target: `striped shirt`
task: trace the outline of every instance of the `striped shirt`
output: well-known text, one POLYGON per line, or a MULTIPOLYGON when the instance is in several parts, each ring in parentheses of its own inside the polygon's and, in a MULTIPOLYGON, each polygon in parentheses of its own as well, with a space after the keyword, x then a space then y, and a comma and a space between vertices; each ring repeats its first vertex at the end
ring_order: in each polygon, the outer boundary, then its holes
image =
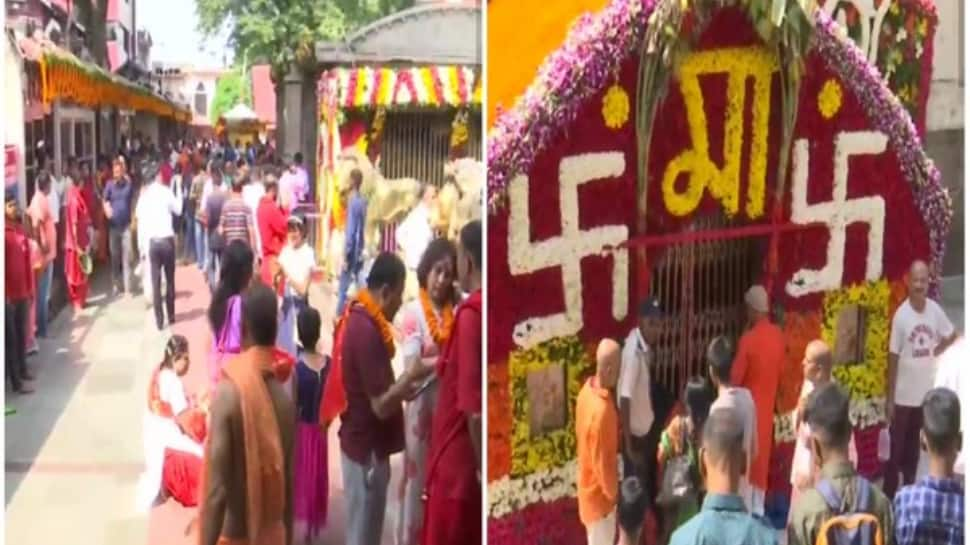
POLYGON ((220 219, 220 224, 224 233, 224 239, 226 246, 234 240, 241 240, 248 245, 251 244, 251 240, 250 233, 253 228, 253 215, 252 211, 246 203, 240 198, 230 198, 223 207, 220 219))

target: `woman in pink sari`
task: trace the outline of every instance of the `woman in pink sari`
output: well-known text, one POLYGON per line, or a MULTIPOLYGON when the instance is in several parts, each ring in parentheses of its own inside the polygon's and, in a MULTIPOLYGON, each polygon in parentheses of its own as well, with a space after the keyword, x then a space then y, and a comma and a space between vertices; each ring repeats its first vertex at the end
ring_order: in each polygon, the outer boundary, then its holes
POLYGON ((89 229, 91 223, 89 210, 81 188, 82 182, 80 176, 74 176, 72 185, 68 188, 65 209, 66 213, 65 236, 65 273, 69 299, 77 311, 82 309, 86 301, 88 289, 88 278, 81 265, 82 255, 87 260, 90 242, 89 229))
POLYGON ((242 337, 242 294, 250 284, 253 273, 253 252, 246 243, 237 240, 229 244, 223 254, 221 266, 221 275, 208 310, 208 316, 213 334, 213 344, 209 359, 210 390, 214 390, 222 374, 223 365, 233 355, 241 353, 242 337))

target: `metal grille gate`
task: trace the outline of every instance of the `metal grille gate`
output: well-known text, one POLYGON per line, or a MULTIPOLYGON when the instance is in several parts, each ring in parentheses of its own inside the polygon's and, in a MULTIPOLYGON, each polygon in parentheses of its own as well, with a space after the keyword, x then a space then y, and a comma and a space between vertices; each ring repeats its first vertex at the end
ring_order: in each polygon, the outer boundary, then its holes
MULTIPOLYGON (((667 315, 663 323, 655 361, 657 380, 679 397, 686 380, 694 376, 706 377, 705 351, 710 341, 716 336, 725 335, 736 341, 745 326, 744 292, 760 277, 762 269, 762 240, 752 237, 735 239, 699 241, 673 244, 663 249, 651 269, 650 293, 659 299, 667 315)), ((689 229, 695 231, 711 231, 731 227, 721 214, 698 218, 689 229)))
MULTIPOLYGON (((384 176, 389 179, 410 177, 439 187, 445 183, 444 166, 449 160, 451 131, 456 110, 420 110, 388 111, 381 143, 381 170, 384 176)), ((470 157, 480 158, 482 149, 481 138, 481 116, 470 112, 468 124, 469 139, 468 152, 470 157)), ((383 229, 381 248, 386 251, 393 251, 397 248, 394 236, 397 224, 390 224, 383 229)))

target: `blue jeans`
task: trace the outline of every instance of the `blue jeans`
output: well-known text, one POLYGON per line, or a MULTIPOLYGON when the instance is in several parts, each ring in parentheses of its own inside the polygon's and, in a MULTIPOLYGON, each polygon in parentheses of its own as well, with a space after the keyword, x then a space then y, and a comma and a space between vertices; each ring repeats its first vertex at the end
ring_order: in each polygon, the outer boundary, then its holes
POLYGON ((355 281, 359 275, 360 267, 359 263, 357 266, 345 268, 341 273, 339 280, 338 291, 338 296, 336 312, 336 316, 339 318, 343 313, 344 308, 346 304, 347 295, 351 282, 355 281))
POLYGON ((197 265, 200 271, 206 271, 208 258, 207 238, 207 230, 198 219, 194 220, 195 230, 195 248, 197 265))
POLYGON ((50 290, 52 284, 53 272, 53 263, 48 263, 41 271, 37 289, 36 306, 36 336, 43 338, 47 336, 50 290))

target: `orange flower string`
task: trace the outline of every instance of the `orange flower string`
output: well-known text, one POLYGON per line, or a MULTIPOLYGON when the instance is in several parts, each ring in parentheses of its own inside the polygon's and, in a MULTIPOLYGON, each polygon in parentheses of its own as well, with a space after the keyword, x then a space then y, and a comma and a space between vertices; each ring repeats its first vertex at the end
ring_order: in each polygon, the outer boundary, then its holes
POLYGON ((423 312, 425 320, 429 327, 431 335, 433 339, 439 347, 443 347, 449 338, 451 333, 454 321, 453 307, 450 303, 445 305, 441 311, 441 320, 440 323, 432 305, 430 296, 425 288, 419 291, 419 299, 423 312))
POLYGON ((393 359, 396 351, 393 334, 391 326, 385 317, 382 310, 373 299, 370 295, 369 291, 365 289, 360 289, 356 296, 355 301, 360 304, 365 311, 372 319, 378 327, 383 341, 388 353, 389 358, 393 359))

